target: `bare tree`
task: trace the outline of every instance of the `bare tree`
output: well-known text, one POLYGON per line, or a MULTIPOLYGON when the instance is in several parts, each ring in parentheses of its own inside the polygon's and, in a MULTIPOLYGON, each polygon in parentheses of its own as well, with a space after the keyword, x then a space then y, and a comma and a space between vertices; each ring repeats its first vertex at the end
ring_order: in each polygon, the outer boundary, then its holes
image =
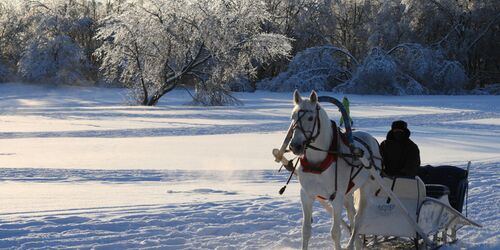
POLYGON ((369 40, 369 35, 366 24, 373 21, 375 8, 374 7, 373 1, 367 0, 333 0, 331 8, 335 16, 336 23, 336 27, 334 39, 334 45, 344 48, 355 56, 359 58, 368 53, 367 41, 369 40))

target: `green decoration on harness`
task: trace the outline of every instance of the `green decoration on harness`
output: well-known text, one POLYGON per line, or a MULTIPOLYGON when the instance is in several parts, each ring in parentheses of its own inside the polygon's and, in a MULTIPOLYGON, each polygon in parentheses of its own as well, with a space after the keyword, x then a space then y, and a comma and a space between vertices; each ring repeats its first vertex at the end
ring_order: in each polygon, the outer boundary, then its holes
MULTIPOLYGON (((353 125, 353 121, 351 117, 350 118, 350 113, 349 102, 348 98, 344 96, 342 100, 342 104, 345 108, 346 112, 348 116, 349 122, 350 120, 350 124, 351 126, 353 125)), ((341 117, 339 122, 340 126, 342 126, 344 122, 344 117, 341 117)))

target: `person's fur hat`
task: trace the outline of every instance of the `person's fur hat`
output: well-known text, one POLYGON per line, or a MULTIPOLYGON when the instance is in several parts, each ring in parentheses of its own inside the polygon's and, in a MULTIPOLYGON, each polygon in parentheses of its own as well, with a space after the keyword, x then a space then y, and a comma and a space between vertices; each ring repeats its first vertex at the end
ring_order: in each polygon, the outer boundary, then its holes
POLYGON ((391 126, 391 130, 403 130, 407 135, 409 137, 411 133, 409 129, 407 127, 407 123, 405 121, 401 120, 396 120, 398 121, 394 121, 391 126))

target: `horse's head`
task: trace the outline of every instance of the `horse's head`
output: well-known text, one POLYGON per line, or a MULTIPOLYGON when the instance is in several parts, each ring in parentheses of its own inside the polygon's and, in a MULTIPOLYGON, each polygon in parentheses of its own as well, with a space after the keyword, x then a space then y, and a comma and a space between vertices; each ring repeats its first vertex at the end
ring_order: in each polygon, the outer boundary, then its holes
POLYGON ((291 141, 290 146, 291 151, 296 155, 302 155, 304 152, 307 145, 315 140, 318 136, 320 131, 319 112, 321 108, 318 103, 318 97, 315 91, 311 92, 309 99, 302 99, 299 92, 295 89, 293 100, 294 98, 294 108, 292 112, 292 119, 294 124, 293 128, 294 130, 291 141))

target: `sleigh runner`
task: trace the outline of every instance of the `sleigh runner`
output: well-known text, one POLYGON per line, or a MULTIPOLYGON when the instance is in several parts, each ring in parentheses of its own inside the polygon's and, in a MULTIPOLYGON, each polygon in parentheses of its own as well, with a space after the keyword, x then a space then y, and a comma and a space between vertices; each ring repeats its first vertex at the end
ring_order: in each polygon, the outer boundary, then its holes
MULTIPOLYGON (((350 152, 330 151, 322 150, 330 153, 353 158, 361 163, 358 168, 368 172, 371 180, 379 188, 369 196, 360 208, 360 202, 364 198, 360 194, 363 190, 354 193, 354 207, 357 213, 361 207, 363 212, 356 215, 354 225, 346 226, 352 233, 349 247, 352 247, 351 243, 358 235, 362 235, 365 243, 376 244, 376 238, 399 237, 414 240, 416 248, 433 248, 456 241, 456 231, 466 225, 481 227, 479 224, 469 219, 461 213, 468 184, 468 167, 466 171, 459 168, 450 166, 435 168, 427 167, 425 171, 414 178, 393 177, 383 176, 374 160, 375 156, 368 145, 353 136, 350 122, 345 122, 345 132, 343 136, 347 142, 345 143, 350 152), (452 178, 454 174, 458 180, 452 184, 440 181, 444 177, 452 178), (362 150, 359 143, 355 143, 355 139, 365 146, 362 150), (369 237, 372 241, 368 242, 369 237)), ((291 124, 284 142, 281 148, 272 150, 276 161, 282 163, 288 170, 292 171, 291 178, 299 161, 294 164, 283 156, 301 117, 291 124)), ((320 102, 327 102, 336 105, 341 113, 344 121, 351 121, 342 103, 335 98, 324 96, 318 98, 314 97, 320 102)), ((318 138, 320 129, 319 118, 317 118, 310 133, 311 137, 316 126, 318 138)), ((337 181, 335 178, 335 193, 330 198, 332 206, 337 190, 337 181)), ((321 203, 325 206, 326 199, 319 195, 321 203)), ((303 248, 307 248, 308 238, 304 240, 303 248)), ((353 179, 350 179, 347 191, 351 188, 353 179)), ((335 205, 333 209, 327 209, 333 216, 335 205)), ((334 231, 331 232, 335 242, 334 231)), ((280 192, 284 191, 285 185, 280 192)))

